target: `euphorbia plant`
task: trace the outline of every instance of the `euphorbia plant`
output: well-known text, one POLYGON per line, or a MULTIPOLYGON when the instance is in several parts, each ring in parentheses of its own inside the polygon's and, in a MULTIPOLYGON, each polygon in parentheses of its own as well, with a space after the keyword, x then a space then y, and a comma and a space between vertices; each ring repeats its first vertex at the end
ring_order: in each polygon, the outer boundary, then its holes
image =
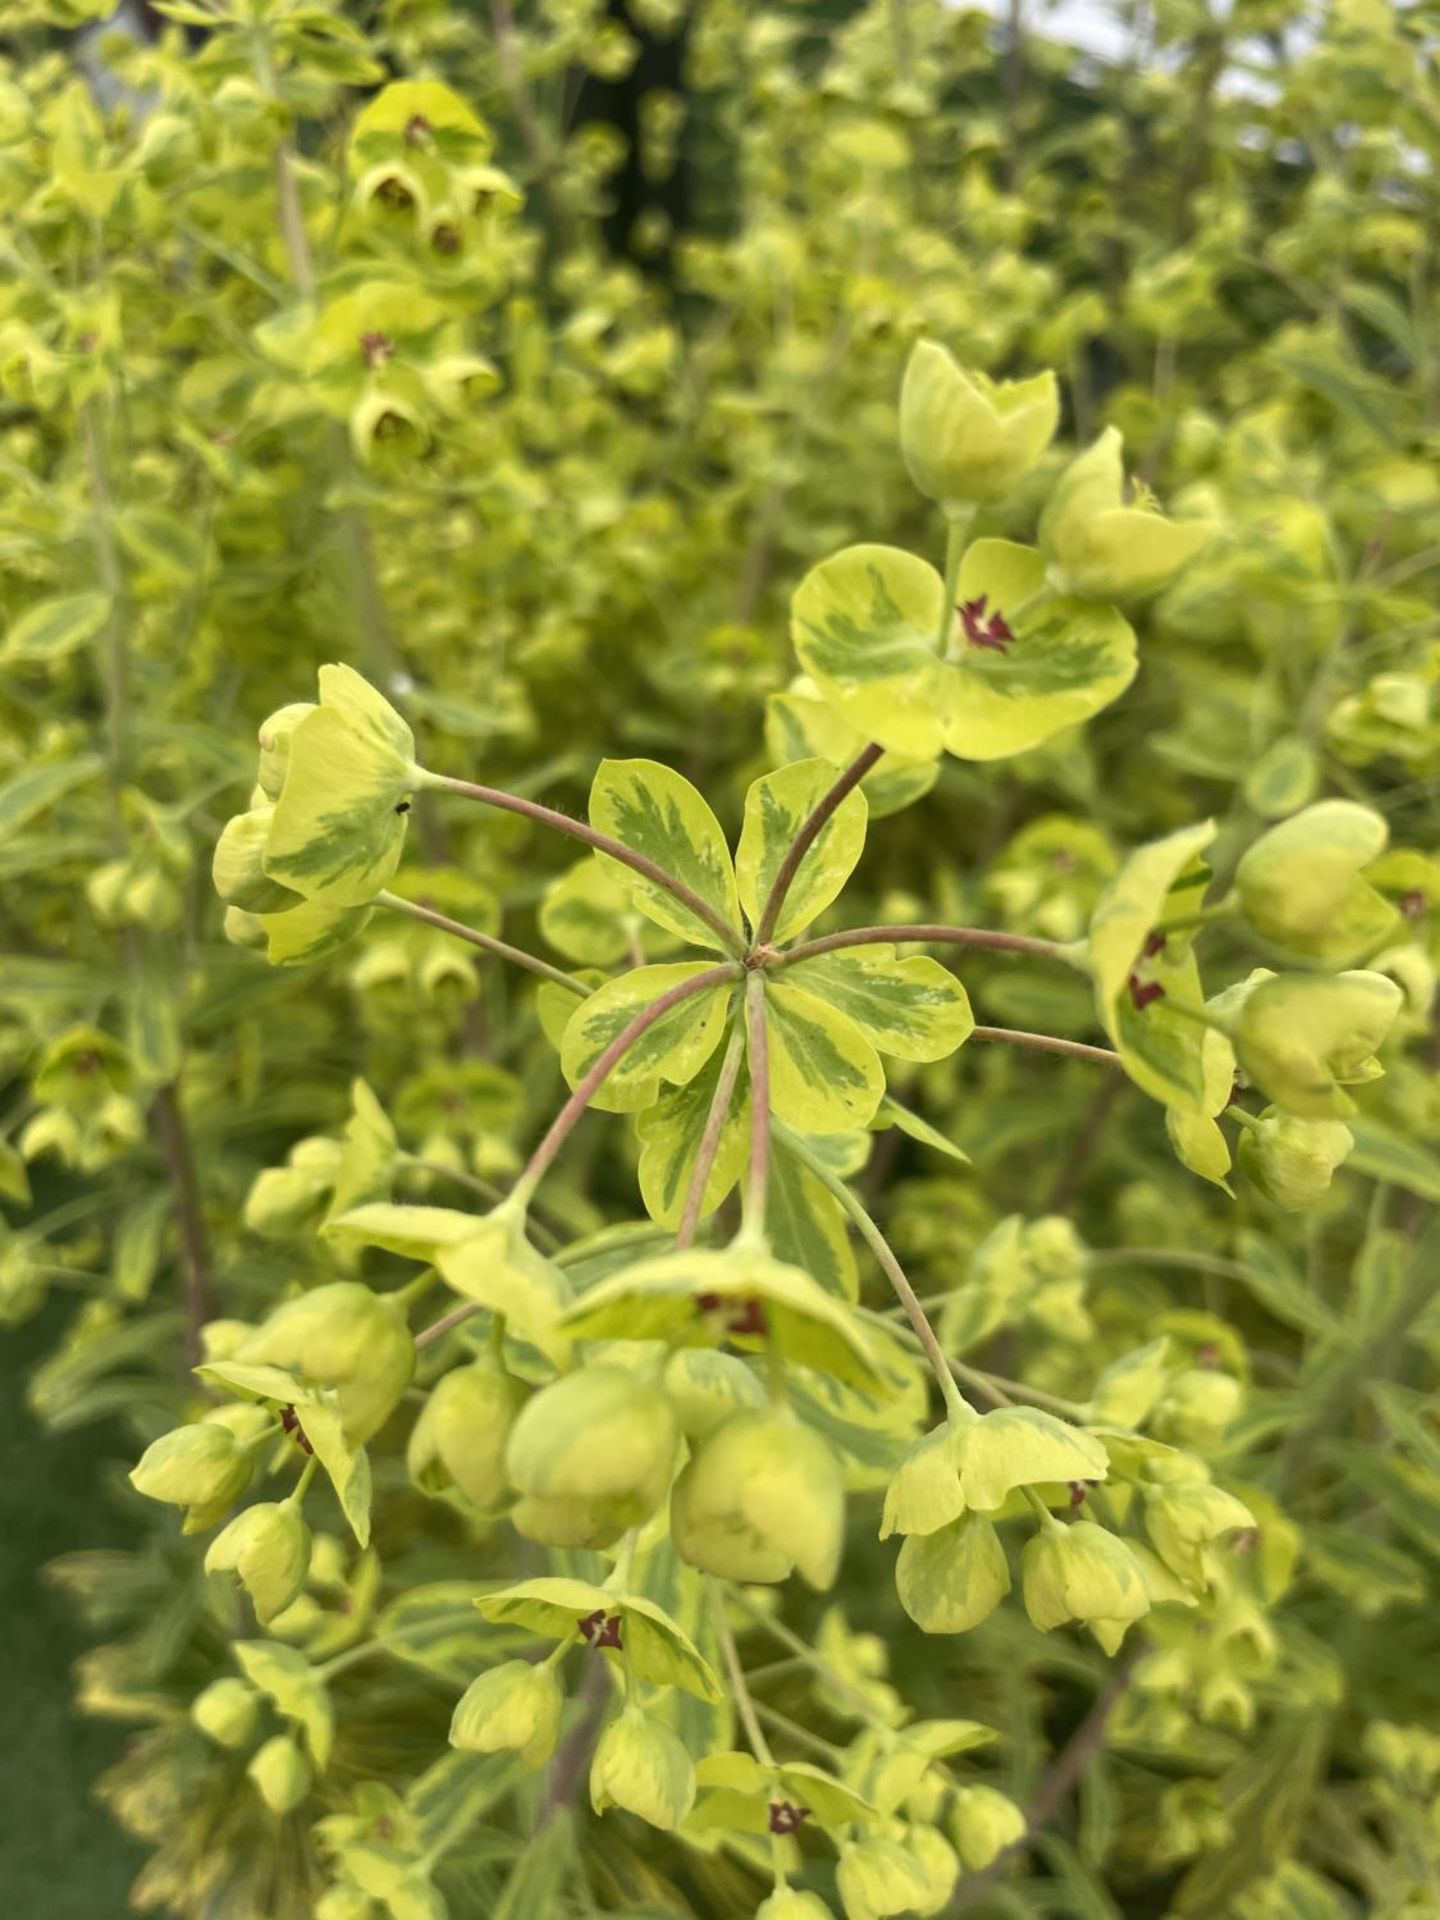
MULTIPOLYGON (((814 568, 794 596, 793 635, 801 662, 837 719, 871 737, 848 762, 794 759, 750 785, 733 854, 708 802, 679 772, 651 760, 603 761, 591 789, 589 821, 422 764, 411 729, 380 692, 346 666, 322 668, 317 704, 289 706, 264 724, 253 805, 223 833, 214 865, 231 935, 291 964, 345 941, 377 910, 411 916, 531 971, 571 1092, 501 1200, 485 1213, 394 1198, 405 1156, 367 1088, 331 1170, 323 1235, 344 1254, 370 1247, 420 1269, 387 1293, 350 1278, 297 1294, 257 1326, 217 1323, 200 1376, 231 1401, 149 1449, 135 1483, 204 1526, 260 1468, 299 1479, 285 1500, 244 1508, 210 1546, 207 1566, 238 1573, 264 1626, 302 1602, 311 1547, 300 1504, 321 1470, 362 1550, 386 1523, 366 1452, 409 1394, 422 1401, 406 1454, 413 1485, 468 1521, 550 1551, 549 1569, 484 1589, 475 1604, 499 1636, 454 1709, 453 1746, 551 1772, 545 1807, 558 1807, 587 1763, 595 1811, 617 1806, 700 1847, 722 1844, 775 1884, 759 1911, 821 1913, 831 1876, 850 1917, 942 1908, 963 1866, 984 1868, 1019 1832, 938 1765, 986 1735, 972 1724, 866 1711, 874 1754, 777 1763, 737 1643, 769 1586, 834 1584, 857 1496, 884 1485, 880 1536, 904 1536, 894 1571, 902 1607, 926 1634, 965 1633, 1002 1605, 1017 1564, 1026 1614, 1043 1631, 1080 1623, 1111 1656, 1153 1611, 1216 1618, 1242 1601, 1218 1547, 1257 1525, 1245 1497, 1215 1480, 1204 1454, 1226 1419, 1206 1379, 1161 1347, 1097 1378, 1088 1405, 996 1377, 949 1350, 852 1178, 870 1132, 897 1127, 944 1152, 949 1143, 888 1091, 885 1061, 935 1063, 977 1036, 1125 1072, 1164 1106, 1182 1160, 1223 1185, 1229 1152, 1217 1117, 1232 1111, 1270 1192, 1304 1201, 1343 1155, 1344 1085, 1368 1077, 1403 996, 1385 972, 1256 974, 1206 1001, 1193 946, 1204 929, 1243 914, 1258 940, 1356 960, 1392 929, 1378 893, 1361 930, 1345 859, 1359 829, 1318 809, 1283 828, 1299 855, 1246 854, 1232 895, 1207 906, 1204 823, 1134 852, 1098 898, 1088 938, 1070 942, 932 921, 810 931, 838 902, 864 851, 869 788, 944 750, 985 762, 1028 748, 1113 701, 1135 671, 1134 633, 1106 593, 1154 592, 1214 531, 1124 503, 1113 436, 1062 472, 1040 521, 1043 551, 966 534, 971 504, 1038 458, 1054 419, 982 387, 927 344, 916 351, 901 418, 911 470, 935 492, 948 524, 945 577, 893 547, 853 547, 814 568), (448 796, 528 818, 590 848, 590 862, 559 881, 546 924, 560 946, 585 955, 632 911, 683 957, 580 977, 394 891, 413 806, 448 796), (1113 1050, 1046 1033, 978 1027, 949 959, 968 950, 1026 955, 1089 974, 1113 1050), (567 1243, 545 1223, 545 1183, 588 1109, 633 1114, 647 1221, 567 1243), (861 1301, 845 1240, 855 1227, 896 1296, 903 1325, 861 1301), (983 406, 997 440, 971 478, 965 443, 983 406), (411 1319, 440 1289, 456 1298, 415 1331, 411 1319), (1259 1116, 1240 1091, 1252 1080, 1274 1105, 1259 1116), (957 1855, 938 1825, 953 1790, 957 1855)), ((326 1765, 330 1673, 366 1652, 364 1642, 319 1665, 260 1641, 240 1650, 247 1675, 299 1729, 250 1768, 272 1807, 294 1807, 326 1765)), ((338 1835, 323 1912, 441 1910, 430 1853, 338 1835)))

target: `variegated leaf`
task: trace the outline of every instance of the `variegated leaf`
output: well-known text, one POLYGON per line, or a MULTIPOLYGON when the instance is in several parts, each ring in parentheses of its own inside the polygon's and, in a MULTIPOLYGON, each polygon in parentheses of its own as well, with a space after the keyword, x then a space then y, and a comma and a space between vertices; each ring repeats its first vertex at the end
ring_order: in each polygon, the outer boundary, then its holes
MULTIPOLYGON (((840 776, 840 769, 823 759, 808 759, 780 769, 753 782, 748 791, 736 861, 739 898, 753 928, 757 927, 778 873, 800 829, 840 776)), ((863 852, 869 807, 857 788, 845 797, 807 850, 793 878, 772 937, 780 942, 796 936, 836 899, 863 852)))
POLYGON ((943 1058, 960 1046, 973 1030, 974 1022, 966 991, 956 978, 935 959, 923 956, 898 957, 893 946, 877 946, 822 954, 787 969, 787 978, 849 1016, 879 1051, 910 1061, 929 1062, 943 1058))
MULTIPOLYGON (((646 759, 602 761, 591 788, 590 824, 650 859, 683 883, 739 934, 739 909, 734 870, 723 832, 707 802, 692 785, 673 769, 646 759)), ((711 948, 722 945, 713 929, 669 892, 619 863, 611 864, 636 906, 654 922, 693 943, 711 948)))

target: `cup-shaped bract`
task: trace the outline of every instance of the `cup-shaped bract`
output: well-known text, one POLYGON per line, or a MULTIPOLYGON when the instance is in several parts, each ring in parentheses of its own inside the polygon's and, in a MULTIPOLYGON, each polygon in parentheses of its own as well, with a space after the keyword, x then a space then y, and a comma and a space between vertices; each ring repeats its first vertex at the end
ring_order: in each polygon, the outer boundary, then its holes
POLYGON ((903 378, 900 402, 900 440, 905 463, 918 489, 954 518, 1010 492, 1039 458, 1053 437, 1059 420, 1059 393, 1054 373, 1046 371, 1025 380, 995 382, 983 374, 962 368, 943 346, 922 339, 912 350, 903 378))
POLYGON ((547 1668, 519 1659, 508 1661, 479 1675, 463 1694, 454 1711, 449 1736, 450 1744, 460 1750, 483 1753, 515 1751, 529 1768, 543 1765, 554 1749, 563 1707, 563 1695, 553 1673, 547 1668))
POLYGON ((597 1744, 590 1771, 590 1796, 595 1811, 602 1814, 609 1806, 618 1806, 659 1829, 673 1830, 685 1819, 694 1803, 696 1787, 694 1766, 686 1747, 664 1723, 630 1705, 607 1725, 597 1744))
POLYGON ((1040 517, 1039 539, 1051 581, 1060 592, 1095 601, 1121 601, 1151 594, 1166 585, 1214 536, 1214 527, 1205 520, 1171 520, 1146 500, 1126 505, 1121 433, 1111 426, 1061 474, 1040 517))
POLYGON ((838 1570, 844 1530, 844 1483, 840 1463, 826 1442, 785 1408, 733 1414, 710 1433, 676 1481, 671 1503, 671 1537, 682 1558, 712 1575, 744 1581, 779 1582, 795 1570, 817 1591, 830 1587, 838 1570))
POLYGON ((236 1676, 221 1676, 200 1692, 191 1704, 190 1717, 203 1733, 218 1745, 231 1750, 245 1746, 258 1725, 260 1712, 260 1696, 246 1681, 236 1676))
POLYGON ((303 1588, 310 1564, 311 1536, 297 1505, 262 1501, 244 1510, 213 1540, 205 1556, 206 1572, 234 1571, 250 1597, 260 1624, 266 1626, 289 1606, 303 1588))
POLYGON ((424 1492, 439 1496, 453 1487, 482 1510, 493 1510, 506 1495, 505 1451, 511 1429, 527 1398, 527 1388, 496 1361, 487 1359, 451 1370, 434 1385, 410 1435, 406 1463, 412 1482, 424 1492))
POLYGON ((597 1547, 607 1545, 654 1512, 669 1487, 678 1441, 678 1427, 668 1399, 658 1388, 619 1368, 594 1365, 561 1377, 529 1400, 511 1428, 505 1456, 505 1473, 522 1497, 512 1517, 525 1536, 550 1546, 597 1547))
POLYGON ((951 1833, 964 1868, 970 1872, 982 1872, 1008 1848, 1023 1838, 1026 1830, 1025 1816, 1021 1808, 1005 1794, 987 1783, 960 1785, 956 1790, 951 1813, 951 1833))
POLYGON ((276 1816, 283 1816, 295 1810, 308 1794, 312 1779, 312 1769, 299 1743, 287 1734, 277 1734, 263 1744, 250 1761, 247 1772, 265 1803, 276 1816))
POLYGON ((1078 1521, 1068 1525, 1048 1523, 1028 1542, 1022 1557, 1022 1592, 1031 1624, 1045 1632, 1073 1620, 1089 1626, 1107 1653, 1116 1651, 1128 1627, 1149 1610, 1149 1597, 1136 1558, 1122 1540, 1094 1522, 1078 1521))
POLYGON ((1237 1158, 1243 1171, 1268 1198, 1287 1211, 1303 1211, 1316 1205, 1330 1189, 1334 1173, 1354 1149, 1354 1135, 1341 1120, 1305 1118, 1270 1107, 1241 1135, 1237 1158))
POLYGON ((1347 1088, 1377 1078, 1383 1070, 1375 1057, 1403 1005, 1403 992, 1391 978, 1374 971, 1352 970, 1327 977, 1283 974, 1261 979, 1243 995, 1232 1018, 1231 1035, 1241 1070, 1280 1108, 1309 1119, 1344 1118, 1356 1110, 1347 1088))
POLYGON ((149 1446, 129 1476, 137 1491, 149 1498, 185 1508, 223 1511, 244 1492, 251 1478, 251 1460, 232 1430, 222 1423, 206 1420, 165 1433, 149 1446))
POLYGON ((282 1304, 242 1345, 234 1357, 242 1362, 276 1366, 301 1377, 310 1385, 335 1389, 346 1437, 352 1444, 363 1444, 383 1425, 407 1388, 414 1370, 414 1342, 401 1310, 357 1281, 330 1282, 282 1304))
POLYGON ((1396 928, 1399 915, 1364 876, 1364 870, 1385 851, 1389 828, 1382 814, 1348 799, 1325 799, 1272 827, 1249 847, 1237 866, 1234 886, 1247 921, 1262 938, 1283 950, 1331 964, 1342 964, 1374 951, 1396 928))

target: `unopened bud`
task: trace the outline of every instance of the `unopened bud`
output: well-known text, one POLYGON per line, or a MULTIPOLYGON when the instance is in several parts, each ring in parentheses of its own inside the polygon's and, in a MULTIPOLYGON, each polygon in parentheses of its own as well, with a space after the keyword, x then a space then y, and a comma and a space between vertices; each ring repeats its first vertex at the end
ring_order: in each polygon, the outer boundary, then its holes
POLYGON ((131 1482, 145 1497, 183 1507, 211 1507, 232 1505, 250 1483, 251 1461, 227 1427, 211 1422, 202 1422, 176 1429, 153 1442, 129 1475, 131 1482))
POLYGON ((719 1577, 761 1582, 780 1582, 795 1568, 816 1590, 830 1587, 838 1569, 844 1531, 844 1487, 841 1466, 824 1439, 785 1410, 733 1414, 710 1434, 677 1480, 671 1502, 671 1535, 681 1558, 719 1577))
POLYGON ((266 1804, 278 1818, 292 1811, 306 1798, 313 1777, 310 1766, 297 1741, 286 1735, 276 1735, 262 1745, 250 1762, 247 1772, 266 1804))
POLYGON ((696 1787, 694 1768, 687 1749, 669 1728, 629 1706, 607 1726, 596 1747, 590 1774, 591 1802, 599 1814, 614 1804, 662 1830, 673 1830, 685 1819, 693 1805, 696 1787))
POLYGON ((542 1766, 554 1750, 563 1704, 561 1689, 550 1671, 522 1660, 511 1660, 480 1675, 473 1681, 455 1708, 449 1735, 451 1745, 461 1750, 484 1753, 516 1751, 528 1767, 542 1766))
POLYGON ((653 1513, 669 1486, 678 1438, 674 1414, 662 1392, 615 1368, 593 1366, 560 1378, 528 1401, 511 1430, 505 1456, 506 1474, 524 1497, 512 1516, 518 1529, 528 1537, 550 1545, 595 1547, 609 1543, 653 1513))
POLYGON ((438 1495, 453 1486, 483 1511, 496 1508, 508 1490, 504 1464, 508 1434, 528 1395, 525 1386, 493 1361, 481 1361, 448 1372, 434 1386, 412 1430, 407 1452, 407 1465, 412 1482, 427 1494, 438 1495))
POLYGON ((289 1606, 303 1588, 310 1562, 310 1535, 299 1509, 287 1503, 264 1502, 253 1505, 237 1516, 212 1542, 204 1561, 206 1572, 229 1571, 236 1573, 251 1599, 261 1626, 266 1626, 289 1606))
POLYGON ((1026 1820, 1021 1808, 1005 1794, 988 1785, 978 1783, 957 1787, 951 1817, 951 1832, 964 1867, 969 1872, 983 1872, 1007 1849, 1022 1839, 1026 1830, 1026 1820))
POLYGON ((1022 382, 997 382, 962 368, 942 346, 922 339, 913 349, 905 370, 900 403, 900 437, 904 459, 917 488, 953 516, 1009 493, 1047 447, 1059 421, 1059 397, 1054 373, 1046 372, 1022 382))
POLYGON ((232 1676, 216 1679, 196 1697, 191 1706, 191 1719, 214 1742, 227 1749, 237 1749, 247 1744, 259 1721, 259 1696, 244 1680, 232 1676))

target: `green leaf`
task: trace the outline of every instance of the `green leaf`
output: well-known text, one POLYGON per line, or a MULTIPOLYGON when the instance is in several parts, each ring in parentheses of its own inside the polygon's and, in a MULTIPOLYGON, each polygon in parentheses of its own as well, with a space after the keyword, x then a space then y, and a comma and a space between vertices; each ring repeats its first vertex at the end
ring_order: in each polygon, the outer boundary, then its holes
POLYGON ((0 785, 0 836, 14 834, 31 819, 70 791, 94 778, 103 768, 103 761, 96 754, 83 754, 67 760, 24 767, 0 785))
MULTIPOLYGON (((650 1218, 672 1229, 680 1223, 723 1060, 723 1052, 717 1048, 701 1071, 684 1087, 661 1090, 656 1100, 636 1116, 635 1126, 640 1148, 637 1176, 642 1198, 650 1218)), ((701 1218, 709 1216, 736 1184, 745 1165, 748 1119, 748 1089, 743 1064, 722 1129, 702 1203, 701 1218)))
POLYGON ((843 1210, 825 1186, 776 1138, 767 1193, 766 1232, 775 1254, 781 1259, 805 1271, 829 1291, 853 1302, 859 1297, 858 1272, 843 1210))
MULTIPOLYGON (((602 1111, 625 1112, 653 1102, 659 1080, 683 1086, 695 1077, 713 1053, 724 1031, 732 987, 728 980, 677 1004, 640 1036, 611 1070, 590 1100, 602 1111)), ((573 1089, 602 1053, 637 1016, 672 989, 709 971, 708 962, 687 962, 637 968, 602 987, 576 1007, 563 1035, 561 1067, 573 1089)))
POLYGON ((407 1258, 433 1263, 441 1250, 474 1237, 484 1224, 484 1216, 444 1207, 376 1202, 351 1208, 326 1224, 326 1235, 341 1242, 379 1248, 407 1258))
MULTIPOLYGON (((821 759, 811 759, 782 768, 753 782, 746 795, 743 826, 737 852, 737 876, 740 901, 754 929, 758 927, 775 879, 801 827, 840 776, 840 769, 821 759)), ((778 943, 795 937, 837 898, 863 852, 868 809, 864 795, 856 789, 845 797, 810 846, 793 877, 772 937, 778 943)))
MULTIPOLYGON (((722 830, 707 802, 681 774, 652 760, 603 760, 592 784, 589 809, 590 824, 662 867, 708 904, 740 936, 740 916, 734 869, 722 830)), ((657 924, 695 944, 710 948, 723 946, 713 929, 664 889, 619 863, 610 863, 638 909, 657 924)))
MULTIPOLYGON (((766 707, 765 738, 770 759, 778 766, 813 757, 822 758, 838 768, 849 765, 869 742, 869 734, 849 724, 825 699, 813 681, 799 675, 786 692, 768 696, 766 707)), ((938 776, 938 763, 932 758, 914 759, 887 751, 861 781, 871 821, 886 817, 913 804, 932 789, 938 776)))
POLYGON ((403 1592, 380 1613, 375 1624, 375 1635, 395 1657, 440 1677, 459 1689, 468 1684, 482 1667, 520 1651, 524 1641, 519 1634, 499 1633, 476 1613, 477 1600, 489 1589, 484 1583, 457 1580, 426 1583, 403 1592))
POLYGON ((879 1131, 892 1125, 911 1138, 953 1160, 965 1165, 971 1164, 970 1156, 930 1123, 888 1095, 882 1100, 872 1123, 872 1128, 879 1131))
POLYGON ((984 761, 1010 756, 1041 744, 1063 728, 1079 724, 1115 700, 1132 681, 1137 666, 1134 630, 1115 608, 1075 598, 1044 596, 1045 565, 1035 550, 1004 540, 982 539, 967 549, 958 574, 955 599, 962 610, 975 609, 968 623, 963 612, 957 622, 943 679, 943 745, 960 758, 984 761), (1012 638, 985 643, 997 616, 1004 620, 1012 638))
POLYGON ((523 1220, 498 1210, 476 1224, 472 1236, 438 1251, 435 1264, 448 1285, 465 1298, 505 1317, 514 1333, 531 1342, 559 1366, 568 1358, 568 1342, 556 1327, 560 1314, 571 1298, 571 1289, 563 1271, 534 1249, 524 1237, 523 1220))
POLYGON ((371 907, 339 907, 312 900, 280 913, 256 916, 266 936, 268 962, 277 966, 297 966, 315 961, 345 945, 362 929, 371 917, 371 907))
POLYGON ((1410 1139, 1368 1115, 1352 1116, 1347 1122, 1354 1137, 1354 1146, 1348 1162, 1352 1168, 1385 1183, 1400 1187, 1432 1203, 1440 1203, 1440 1156, 1418 1141, 1410 1139))
POLYGON ((87 591, 44 601, 30 608, 7 628, 3 649, 6 659, 51 663, 64 658, 97 637, 110 616, 111 596, 101 591, 87 591))
POLYGON ((765 1012, 769 1052, 772 1111, 800 1133, 837 1133, 869 1125, 885 1089, 884 1075, 876 1049, 851 1019, 830 1004, 778 977, 766 981, 765 1012))
POLYGON ((824 953, 785 969, 785 978, 848 1016, 878 1051, 912 1062, 931 1062, 948 1056, 967 1039, 975 1026, 967 994, 957 978, 935 959, 923 956, 899 958, 893 945, 824 953))
POLYGON ((810 570, 792 600, 791 633, 799 661, 848 724, 892 750, 906 755, 933 756, 942 746, 937 639, 946 608, 945 585, 933 566, 901 549, 880 545, 860 545, 848 548, 810 570))
POLYGON ((564 956, 585 966, 610 967, 629 959, 636 943, 642 940, 647 951, 673 951, 676 938, 648 928, 633 905, 628 889, 619 881, 617 863, 589 855, 551 885, 539 909, 539 927, 546 940, 564 956))
POLYGON ((342 1510, 362 1550, 369 1545, 372 1481, 368 1457, 363 1446, 352 1446, 345 1438, 338 1409, 333 1403, 333 1395, 321 1396, 307 1395, 299 1408, 301 1425, 314 1454, 332 1484, 342 1510))

